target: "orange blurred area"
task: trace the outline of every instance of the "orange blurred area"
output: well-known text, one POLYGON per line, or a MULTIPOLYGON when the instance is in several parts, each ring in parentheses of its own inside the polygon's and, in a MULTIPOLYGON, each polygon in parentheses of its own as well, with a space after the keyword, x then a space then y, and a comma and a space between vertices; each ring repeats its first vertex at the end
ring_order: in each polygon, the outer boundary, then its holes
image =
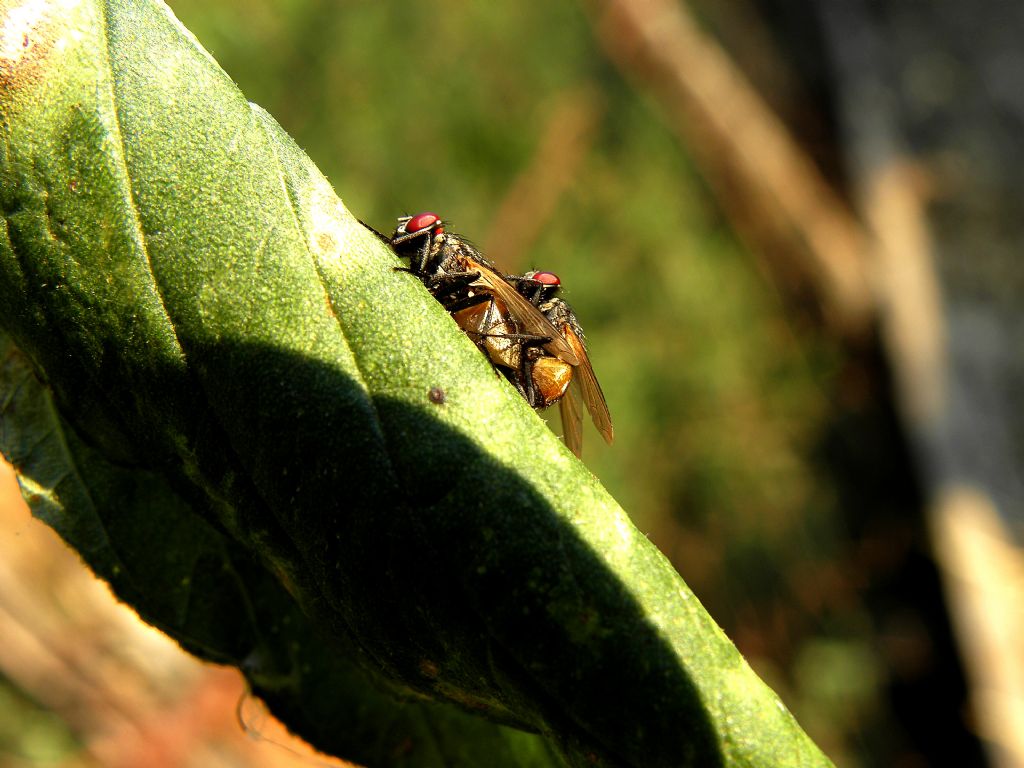
POLYGON ((64 768, 95 766, 163 768, 253 766, 345 766, 350 764, 321 755, 287 732, 248 691, 239 670, 206 664, 185 653, 176 643, 142 621, 128 606, 121 604, 49 527, 32 517, 19 492, 13 468, 0 461, 0 767, 15 768, 45 764, 64 768))

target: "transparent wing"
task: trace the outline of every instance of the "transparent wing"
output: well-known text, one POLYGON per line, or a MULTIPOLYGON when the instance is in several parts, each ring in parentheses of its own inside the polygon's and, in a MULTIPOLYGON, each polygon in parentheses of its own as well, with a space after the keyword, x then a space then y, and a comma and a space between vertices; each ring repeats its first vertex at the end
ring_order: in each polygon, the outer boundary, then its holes
POLYGON ((564 443, 577 457, 581 457, 582 447, 582 416, 579 401, 579 385, 571 383, 569 389, 559 401, 559 410, 562 422, 564 443))
POLYGON ((569 325, 565 325, 562 330, 566 340, 573 349, 580 362, 575 371, 574 378, 579 384, 584 402, 597 429, 608 444, 612 443, 614 436, 614 431, 608 407, 604 396, 588 357, 582 341, 569 325))

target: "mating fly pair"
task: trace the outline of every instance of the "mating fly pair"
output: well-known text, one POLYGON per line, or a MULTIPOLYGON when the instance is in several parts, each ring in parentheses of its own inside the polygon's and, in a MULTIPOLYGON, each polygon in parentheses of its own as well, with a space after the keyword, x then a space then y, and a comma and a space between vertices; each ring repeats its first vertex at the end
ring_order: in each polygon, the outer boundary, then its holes
POLYGON ((408 272, 416 275, 497 368, 509 379, 531 406, 538 409, 559 403, 566 445, 579 457, 582 445, 582 421, 578 390, 597 428, 607 442, 612 443, 613 429, 607 405, 586 352, 583 334, 570 306, 554 295, 560 287, 560 280, 550 272, 530 272, 521 276, 504 276, 467 241, 445 230, 443 221, 434 213, 400 218, 389 243, 398 255, 409 259, 408 272))

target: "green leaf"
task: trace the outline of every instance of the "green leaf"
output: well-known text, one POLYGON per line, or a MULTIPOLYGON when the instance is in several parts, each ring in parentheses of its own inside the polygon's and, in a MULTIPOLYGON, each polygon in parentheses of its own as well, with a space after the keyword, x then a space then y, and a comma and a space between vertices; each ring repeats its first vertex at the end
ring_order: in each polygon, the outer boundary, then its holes
POLYGON ((0 172, 0 321, 21 353, 7 350, 3 450, 14 462, 31 505, 142 615, 202 657, 239 665, 276 713, 319 748, 373 764, 558 764, 549 743, 574 765, 827 765, 775 696, 758 680, 671 568, 597 482, 499 376, 413 277, 397 271, 394 255, 349 214, 317 170, 269 116, 249 103, 163 4, 143 0, 6 2, 0 32, 0 105, 4 143, 0 172), (465 714, 541 733, 548 742, 465 714), (430 400, 431 388, 445 391, 444 404, 430 400))

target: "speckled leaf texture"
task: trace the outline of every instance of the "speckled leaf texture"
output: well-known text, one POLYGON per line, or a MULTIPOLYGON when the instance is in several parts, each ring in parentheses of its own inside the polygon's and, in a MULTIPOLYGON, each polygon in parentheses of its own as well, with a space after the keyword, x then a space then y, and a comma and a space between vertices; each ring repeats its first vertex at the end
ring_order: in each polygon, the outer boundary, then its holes
POLYGON ((2 329, 2 446, 32 507, 142 616, 202 658, 241 667, 257 694, 296 732, 327 752, 369 765, 808 766, 829 764, 721 633, 664 558, 639 534, 608 494, 489 365, 415 279, 394 269, 397 259, 352 217, 314 166, 266 113, 251 104, 164 5, 150 0, 3 0, 0 21, 0 206, 0 325, 2 329))

